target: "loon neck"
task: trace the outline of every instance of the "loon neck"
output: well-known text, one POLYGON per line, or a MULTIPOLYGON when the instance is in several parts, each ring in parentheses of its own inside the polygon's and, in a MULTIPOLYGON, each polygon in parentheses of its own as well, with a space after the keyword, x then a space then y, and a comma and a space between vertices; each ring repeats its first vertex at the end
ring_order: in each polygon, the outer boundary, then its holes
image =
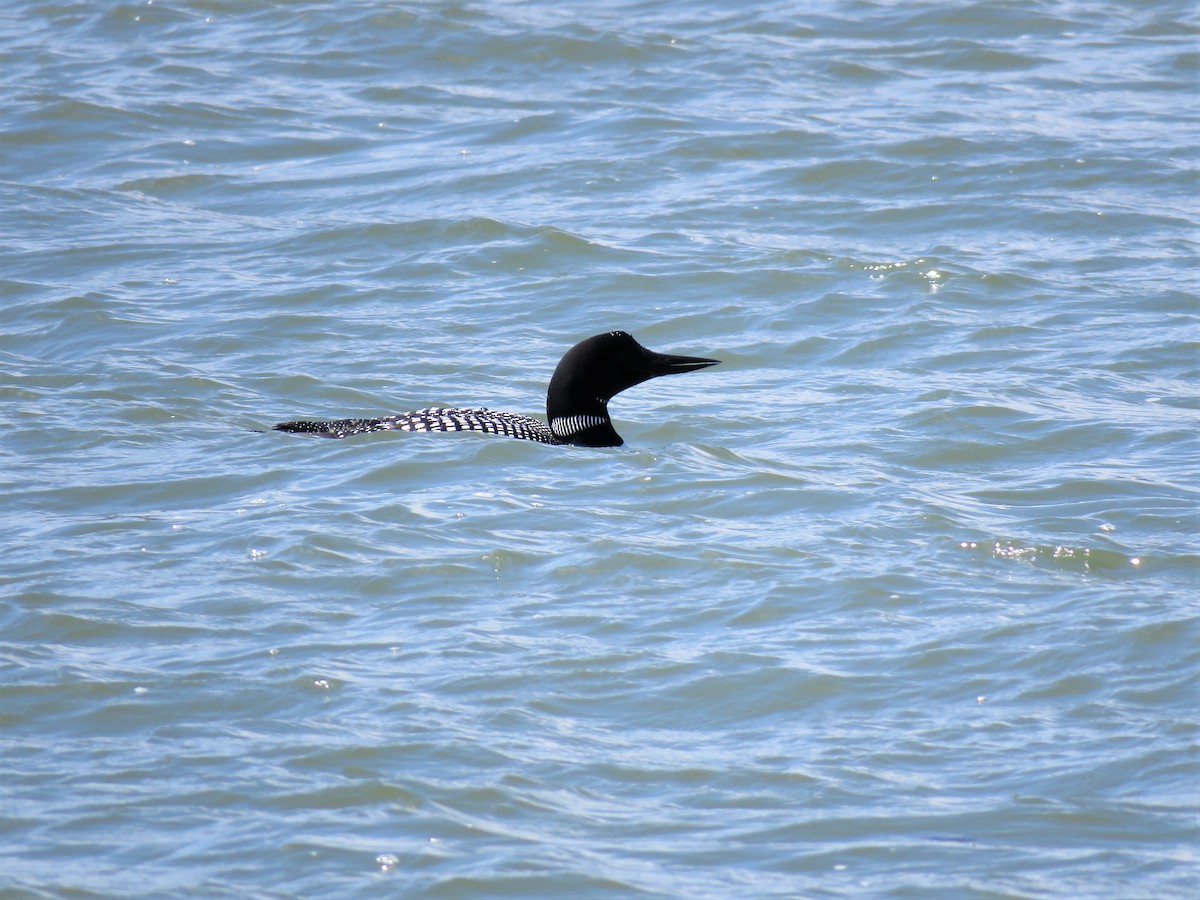
POLYGON ((550 429, 562 443, 578 446, 601 447, 620 446, 624 441, 615 431, 604 404, 597 411, 594 407, 592 412, 569 412, 557 415, 549 414, 550 429))
POLYGON ((547 404, 547 414, 551 431, 565 444, 599 447, 621 445, 623 441, 613 427, 605 399, 576 396, 564 397, 560 393, 550 392, 547 404))
POLYGON ((569 352, 560 362, 548 386, 546 408, 550 430, 565 444, 600 447, 617 446, 624 443, 613 427, 607 406, 610 395, 598 382, 597 360, 576 358, 569 352))

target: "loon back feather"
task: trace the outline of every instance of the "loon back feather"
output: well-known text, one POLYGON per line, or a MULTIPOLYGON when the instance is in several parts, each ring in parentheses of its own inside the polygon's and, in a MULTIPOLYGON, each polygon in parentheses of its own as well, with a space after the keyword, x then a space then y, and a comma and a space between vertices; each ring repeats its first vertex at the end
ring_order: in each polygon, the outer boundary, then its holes
POLYGON ((717 364, 718 360, 656 353, 644 347, 626 332, 614 331, 588 338, 569 349, 557 365, 547 392, 548 425, 532 417, 482 408, 452 408, 432 407, 400 415, 326 421, 292 421, 273 425, 274 430, 339 439, 362 433, 390 430, 417 432, 475 431, 550 444, 600 447, 621 445, 623 441, 613 428, 606 403, 618 392, 655 377, 699 369, 717 364))
POLYGON ((532 417, 482 408, 463 409, 432 407, 408 413, 372 419, 362 418, 327 421, 297 421, 280 423, 273 426, 274 430, 340 439, 357 434, 379 431, 434 432, 476 431, 551 444, 562 443, 544 423, 532 417))

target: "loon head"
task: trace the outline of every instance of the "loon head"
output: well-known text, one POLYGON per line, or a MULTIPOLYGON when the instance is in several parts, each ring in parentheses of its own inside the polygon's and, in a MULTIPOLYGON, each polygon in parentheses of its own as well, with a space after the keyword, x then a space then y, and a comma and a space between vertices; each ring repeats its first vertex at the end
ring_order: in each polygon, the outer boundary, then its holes
POLYGON ((641 345, 627 332, 613 331, 588 338, 572 347, 561 359, 551 379, 547 397, 547 412, 551 429, 565 443, 583 446, 620 446, 623 441, 613 428, 607 412, 607 401, 620 392, 657 376, 692 371, 717 364, 720 360, 658 353, 641 345))

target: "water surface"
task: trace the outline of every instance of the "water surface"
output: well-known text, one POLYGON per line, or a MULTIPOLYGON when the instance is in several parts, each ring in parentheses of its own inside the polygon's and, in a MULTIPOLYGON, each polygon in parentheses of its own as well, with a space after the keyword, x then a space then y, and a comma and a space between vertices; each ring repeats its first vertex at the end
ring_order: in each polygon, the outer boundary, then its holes
POLYGON ((0 215, 0 529, 0 892, 7 896, 802 897, 1189 897, 1198 888, 1197 655, 1197 15, 1192 3, 615 3, 590 6, 492 0, 470 3, 18 3, 1 12, 0 215), (565 449, 475 435, 378 434, 337 442, 255 431, 282 419, 380 415, 455 403, 541 415, 549 372, 571 343, 615 327, 662 351, 721 358, 721 367, 646 383, 612 401, 623 449, 565 449))

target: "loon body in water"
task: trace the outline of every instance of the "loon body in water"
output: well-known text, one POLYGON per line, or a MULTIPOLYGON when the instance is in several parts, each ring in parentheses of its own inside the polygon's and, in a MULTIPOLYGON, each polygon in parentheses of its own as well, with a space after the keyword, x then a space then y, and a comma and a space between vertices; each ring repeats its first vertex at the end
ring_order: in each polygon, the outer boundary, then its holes
POLYGON ((549 444, 594 447, 619 446, 624 442, 615 430, 607 410, 607 402, 617 393, 655 377, 696 370, 717 364, 719 360, 657 353, 644 347, 625 331, 615 331, 590 337, 572 347, 561 359, 550 381, 547 397, 548 425, 532 417, 480 408, 428 408, 405 414, 373 419, 348 419, 332 421, 297 421, 274 424, 274 430, 336 438, 374 431, 395 430, 414 432, 478 431, 549 444))

